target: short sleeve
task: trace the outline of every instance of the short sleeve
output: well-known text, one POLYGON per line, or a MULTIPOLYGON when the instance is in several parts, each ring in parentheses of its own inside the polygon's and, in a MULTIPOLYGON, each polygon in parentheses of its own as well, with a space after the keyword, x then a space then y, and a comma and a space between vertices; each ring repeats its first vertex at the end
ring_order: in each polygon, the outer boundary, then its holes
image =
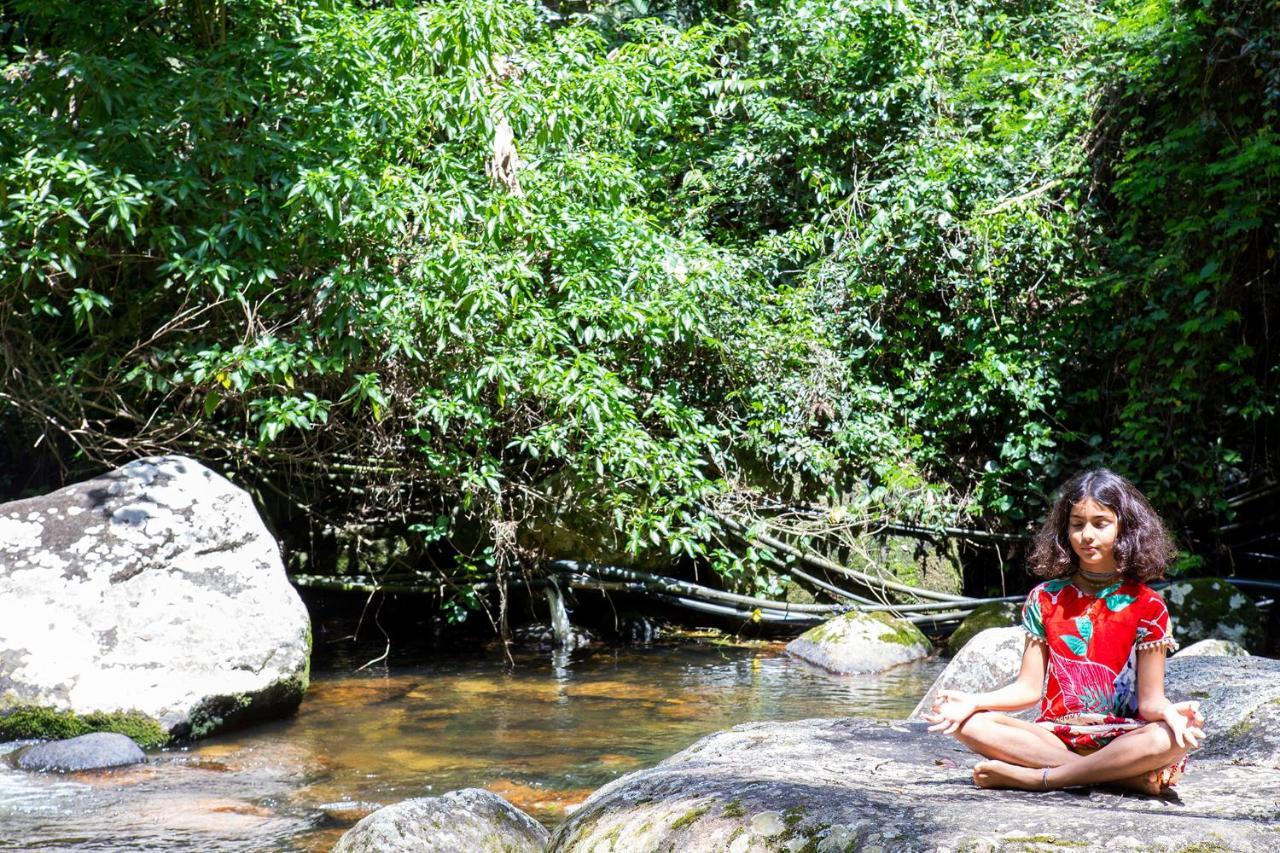
POLYGON ((1163 598, 1152 590, 1148 589, 1140 602, 1139 618, 1136 631, 1135 644, 1139 651, 1151 649, 1162 648, 1169 652, 1177 651, 1178 645, 1173 635, 1171 618, 1163 598))
POLYGON ((1041 596, 1043 585, 1039 585, 1030 592, 1023 606, 1021 627, 1030 638, 1042 643, 1048 643, 1043 622, 1041 596))

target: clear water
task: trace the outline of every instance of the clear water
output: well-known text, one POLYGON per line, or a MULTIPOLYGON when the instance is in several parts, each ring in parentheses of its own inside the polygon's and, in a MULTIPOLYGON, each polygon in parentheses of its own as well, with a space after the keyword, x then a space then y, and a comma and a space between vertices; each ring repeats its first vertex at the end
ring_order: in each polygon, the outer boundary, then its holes
POLYGON ((464 787, 487 787, 552 827, 596 788, 630 771, 654 765, 704 735, 742 722, 842 716, 905 717, 942 667, 937 661, 911 665, 874 676, 834 676, 784 656, 781 643, 741 646, 688 641, 677 645, 579 650, 521 657, 513 670, 495 655, 360 673, 337 669, 313 674, 313 683, 296 716, 151 755, 148 765, 94 774, 47 775, 18 772, 0 758, 0 850, 328 850, 346 828, 378 806, 464 787))

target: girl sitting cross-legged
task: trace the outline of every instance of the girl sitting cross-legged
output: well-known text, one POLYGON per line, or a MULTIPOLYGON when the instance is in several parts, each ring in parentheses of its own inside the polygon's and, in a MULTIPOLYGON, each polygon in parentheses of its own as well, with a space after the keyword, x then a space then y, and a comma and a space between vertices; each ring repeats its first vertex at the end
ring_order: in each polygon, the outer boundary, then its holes
POLYGON ((1023 627, 1028 635, 1016 683, 980 695, 939 690, 928 730, 948 733, 989 760, 977 763, 972 777, 980 787, 1043 790, 1108 783, 1154 794, 1175 784, 1185 767, 1187 751, 1202 742, 1204 721, 1196 702, 1170 703, 1164 692, 1165 652, 1176 647, 1163 599, 1145 583, 1160 578, 1176 551, 1162 523, 1142 494, 1130 482, 1106 469, 1085 472, 1068 481, 1036 540, 1030 559, 1031 569, 1048 580, 1031 590, 1023 610, 1023 627), (1040 701, 1040 712, 1035 723, 994 712, 1022 710, 1040 701))

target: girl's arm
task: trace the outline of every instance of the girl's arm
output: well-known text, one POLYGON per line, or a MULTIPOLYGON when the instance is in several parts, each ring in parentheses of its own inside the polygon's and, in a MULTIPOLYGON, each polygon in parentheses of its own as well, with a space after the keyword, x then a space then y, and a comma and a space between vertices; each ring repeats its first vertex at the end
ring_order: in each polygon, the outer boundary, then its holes
POLYGON ((929 727, 929 731, 941 731, 947 734, 954 732, 975 712, 984 710, 999 711, 1015 711, 1024 709, 1037 703, 1041 699, 1048 657, 1047 646, 1028 637, 1025 645, 1018 677, 1014 682, 997 690, 976 694, 941 689, 936 696, 932 714, 926 715, 924 719, 935 724, 929 727))
POLYGON ((1193 748, 1198 747, 1204 736, 1202 728, 1205 720, 1199 711, 1199 703, 1194 701, 1171 703, 1164 692, 1165 648, 1159 646, 1137 651, 1138 714, 1143 720, 1154 722, 1162 721, 1168 724, 1178 745, 1193 748))

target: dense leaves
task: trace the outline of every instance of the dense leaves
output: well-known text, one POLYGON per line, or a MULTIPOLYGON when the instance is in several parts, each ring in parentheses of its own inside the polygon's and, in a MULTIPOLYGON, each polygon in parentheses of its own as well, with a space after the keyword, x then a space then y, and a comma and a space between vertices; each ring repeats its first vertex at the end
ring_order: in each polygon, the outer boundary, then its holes
POLYGON ((1229 485, 1273 473, 1280 82, 1277 7, 1259 0, 1126 0, 1112 4, 833 0, 584 7, 489 2, 407 3, 122 0, 110 3, 13 3, 5 24, 0 160, 0 443, 9 459, 25 459, 33 442, 74 468, 173 449, 220 461, 334 528, 463 537, 494 562, 517 531, 564 504, 618 534, 624 547, 698 555, 707 549, 700 499, 736 487, 768 497, 829 495, 873 513, 1019 528, 1042 512, 1044 492, 1077 466, 1102 461, 1137 479, 1169 514, 1224 516, 1229 485), (509 128, 518 157, 505 172, 494 161, 495 144, 509 128))

